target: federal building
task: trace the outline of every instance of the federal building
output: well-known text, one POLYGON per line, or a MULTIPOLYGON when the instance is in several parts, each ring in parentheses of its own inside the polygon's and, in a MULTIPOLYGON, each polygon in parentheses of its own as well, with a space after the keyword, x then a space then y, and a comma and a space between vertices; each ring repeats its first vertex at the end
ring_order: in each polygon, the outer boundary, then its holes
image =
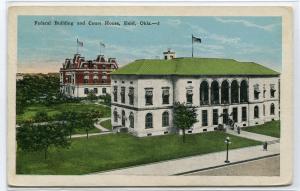
POLYGON ((87 60, 79 54, 75 54, 72 60, 67 58, 60 69, 60 92, 69 97, 86 97, 89 93, 93 93, 94 95, 99 96, 109 94, 111 90, 110 86, 111 82, 110 73, 115 70, 119 68, 115 58, 105 58, 104 55, 98 55, 95 60, 87 60))
POLYGON ((197 118, 198 122, 194 124, 192 128, 186 130, 186 133, 198 133, 217 130, 219 125, 227 125, 230 118, 239 127, 243 127, 263 124, 268 121, 279 120, 280 112, 280 74, 274 70, 253 62, 242 62, 231 59, 209 58, 176 58, 176 54, 170 50, 164 53, 164 59, 145 59, 137 60, 115 71, 111 74, 112 102, 111 110, 112 114, 112 125, 114 129, 125 129, 136 136, 142 137, 146 136, 163 135, 178 131, 173 125, 173 104, 176 102, 184 103, 188 106, 194 106, 197 110, 197 118))

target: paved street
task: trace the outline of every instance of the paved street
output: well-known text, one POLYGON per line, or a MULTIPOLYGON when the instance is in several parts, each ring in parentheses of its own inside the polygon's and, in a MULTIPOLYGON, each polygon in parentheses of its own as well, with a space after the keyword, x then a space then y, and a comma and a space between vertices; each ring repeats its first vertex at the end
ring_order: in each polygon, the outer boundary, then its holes
POLYGON ((248 162, 240 163, 224 167, 216 168, 210 170, 206 170, 187 174, 184 175, 191 176, 195 176, 193 175, 202 176, 279 176, 280 174, 280 156, 274 156, 248 162))

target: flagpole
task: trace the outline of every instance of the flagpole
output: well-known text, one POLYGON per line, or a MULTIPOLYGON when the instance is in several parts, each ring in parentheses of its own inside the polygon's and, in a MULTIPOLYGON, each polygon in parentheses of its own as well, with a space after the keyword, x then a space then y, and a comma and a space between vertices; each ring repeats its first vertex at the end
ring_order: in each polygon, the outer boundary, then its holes
POLYGON ((77 40, 76 48, 77 52, 76 50, 77 54, 79 53, 78 50, 79 49, 78 46, 78 37, 77 40))
POLYGON ((192 59, 193 57, 193 50, 194 52, 193 43, 193 33, 192 36, 192 59))
POLYGON ((99 53, 101 56, 101 42, 99 42, 99 53))

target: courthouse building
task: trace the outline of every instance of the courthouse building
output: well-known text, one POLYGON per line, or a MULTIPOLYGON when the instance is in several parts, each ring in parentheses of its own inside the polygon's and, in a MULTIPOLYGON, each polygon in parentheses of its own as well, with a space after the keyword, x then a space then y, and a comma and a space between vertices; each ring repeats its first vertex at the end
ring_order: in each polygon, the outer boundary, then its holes
POLYGON ((184 103, 191 106, 195 106, 197 110, 197 121, 191 129, 186 130, 186 133, 197 133, 217 130, 219 125, 227 126, 229 120, 234 121, 239 127, 243 127, 263 124, 268 121, 279 120, 279 97, 280 74, 273 70, 253 62, 241 62, 231 59, 207 58, 176 58, 174 52, 169 51, 164 53, 164 59, 149 59, 137 60, 119 69, 111 74, 112 84, 112 104, 111 108, 112 116, 112 126, 115 128, 125 128, 134 135, 139 136, 163 135, 172 132, 177 132, 173 125, 173 103, 177 102, 184 103))
POLYGON ((110 94, 110 83, 111 85, 110 73, 118 68, 118 65, 115 58, 110 58, 106 59, 103 55, 99 55, 95 60, 87 60, 79 54, 75 54, 73 59, 65 59, 63 66, 60 70, 60 83, 61 87, 60 91, 67 96, 72 97, 85 97, 91 92, 97 96, 103 95, 110 94))

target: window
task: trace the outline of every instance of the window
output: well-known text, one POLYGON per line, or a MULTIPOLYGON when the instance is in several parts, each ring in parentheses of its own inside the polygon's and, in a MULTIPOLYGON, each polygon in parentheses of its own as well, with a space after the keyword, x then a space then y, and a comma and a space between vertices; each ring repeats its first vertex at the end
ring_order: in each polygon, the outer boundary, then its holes
POLYGON ((259 99, 260 90, 259 89, 259 85, 257 84, 255 85, 254 86, 254 99, 259 99))
POLYGON ((129 116, 129 120, 130 124, 129 126, 130 128, 134 128, 134 116, 132 112, 131 112, 129 116))
POLYGON ((270 86, 270 97, 273 98, 275 97, 275 93, 276 89, 275 91, 275 86, 276 85, 272 84, 270 86))
POLYGON ((189 82, 189 84, 193 82, 191 81, 187 81, 188 84, 189 82))
POLYGON ((274 115, 275 113, 275 106, 273 102, 270 107, 270 115, 274 115))
POLYGON ((213 109, 213 125, 218 125, 218 117, 219 119, 218 113, 218 109, 213 109))
POLYGON ((126 111, 122 110, 122 126, 125 127, 125 120, 126 120, 125 116, 125 112, 126 111))
POLYGON ((208 122, 207 117, 207 110, 203 110, 202 113, 202 126, 207 126, 208 124, 208 123, 207 120, 208 122))
POLYGON ((151 113, 147 113, 145 117, 145 127, 146 129, 151 128, 153 128, 153 117, 151 113))
POLYGON ((265 85, 264 83, 263 90, 263 98, 265 98, 266 94, 266 90, 265 85))
POLYGON ((191 90, 187 90, 186 95, 186 100, 187 104, 192 104, 193 102, 193 91, 191 90))
POLYGON ((115 109, 113 114, 114 118, 114 122, 118 122, 118 114, 116 109, 115 109))
POLYGON ((242 121, 247 121, 247 108, 246 107, 242 107, 242 121))
POLYGON ((97 83, 98 82, 98 78, 97 74, 94 74, 93 79, 93 83, 97 83))
POLYGON ((151 89, 146 89, 145 93, 145 97, 146 105, 153 105, 153 90, 151 89))
POLYGON ((130 105, 134 105, 134 89, 135 88, 131 87, 130 86, 128 95, 129 97, 129 103, 130 105))
POLYGON ((238 122, 238 109, 237 108, 233 108, 232 113, 233 117, 232 117, 234 122, 238 122))
POLYGON ((259 110, 258 106, 255 106, 254 109, 254 118, 259 118, 259 110))
POLYGON ((162 127, 166 127, 169 126, 169 114, 166 110, 164 113, 163 111, 162 118, 162 127))
POLYGON ((94 90, 93 90, 96 95, 98 92, 98 88, 94 88, 94 90))
POLYGON ((88 88, 84 88, 84 94, 88 94, 89 93, 89 89, 88 88))
POLYGON ((164 104, 169 104, 169 89, 163 89, 162 94, 163 105, 164 104))
POLYGON ((105 94, 106 94, 106 88, 102 88, 102 93, 105 94))
POLYGON ((86 74, 84 76, 84 82, 83 80, 84 84, 87 84, 89 80, 89 76, 90 75, 86 74))
POLYGON ((117 102, 117 94, 118 96, 117 91, 117 86, 114 86, 113 94, 114 98, 114 102, 117 102))
POLYGON ((120 91, 121 99, 121 103, 125 103, 125 87, 121 87, 121 93, 120 91))
POLYGON ((223 115, 222 113, 223 117, 223 124, 228 124, 228 123, 229 119, 228 121, 229 115, 228 117, 229 113, 228 115, 228 109, 223 109, 223 115))

